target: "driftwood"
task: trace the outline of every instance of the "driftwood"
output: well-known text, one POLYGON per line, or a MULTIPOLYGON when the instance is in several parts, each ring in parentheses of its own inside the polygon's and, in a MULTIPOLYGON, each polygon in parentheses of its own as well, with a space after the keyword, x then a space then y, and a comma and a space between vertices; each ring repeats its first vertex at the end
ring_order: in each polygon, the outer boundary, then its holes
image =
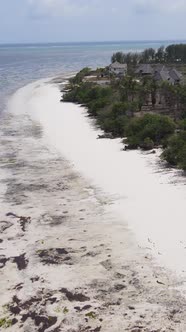
POLYGON ((106 134, 98 135, 97 139, 113 139, 113 135, 110 133, 104 133, 106 134))

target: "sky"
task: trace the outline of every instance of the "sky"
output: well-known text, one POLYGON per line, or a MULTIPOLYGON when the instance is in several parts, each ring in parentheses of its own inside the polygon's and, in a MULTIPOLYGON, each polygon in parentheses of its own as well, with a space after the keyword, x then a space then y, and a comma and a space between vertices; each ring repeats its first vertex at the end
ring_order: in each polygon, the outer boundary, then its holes
POLYGON ((0 0, 0 43, 52 42, 104 41, 139 40, 186 40, 186 0, 0 0))

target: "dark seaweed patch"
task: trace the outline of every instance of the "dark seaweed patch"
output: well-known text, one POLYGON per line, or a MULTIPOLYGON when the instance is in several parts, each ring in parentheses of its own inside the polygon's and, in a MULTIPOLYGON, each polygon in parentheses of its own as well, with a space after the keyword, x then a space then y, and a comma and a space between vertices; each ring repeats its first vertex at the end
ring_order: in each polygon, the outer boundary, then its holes
POLYGON ((56 324, 57 320, 57 317, 51 316, 38 315, 36 312, 29 312, 31 313, 24 314, 22 317, 22 322, 24 322, 29 318, 31 318, 34 322, 35 324, 38 328, 38 332, 43 332, 47 329, 56 324))
POLYGON ((21 270, 27 269, 26 268, 28 264, 28 261, 25 257, 26 254, 25 253, 19 256, 13 257, 13 263, 14 261, 17 265, 17 267, 20 271, 21 270))
POLYGON ((91 309, 92 306, 90 305, 85 305, 85 306, 81 308, 78 306, 74 307, 75 310, 79 312, 85 311, 91 309))
POLYGON ((39 251, 38 255, 41 259, 42 263, 47 264, 61 264, 61 263, 69 261, 71 258, 69 256, 65 256, 69 253, 63 248, 56 248, 52 249, 39 251))
POLYGON ((35 276, 37 277, 35 277, 29 279, 33 282, 32 283, 39 281, 40 277, 39 279, 39 276, 35 276))
POLYGON ((17 306, 9 306, 9 309, 12 314, 17 315, 21 312, 21 309, 17 306))
POLYGON ((19 216, 20 221, 20 225, 23 232, 25 232, 26 228, 26 224, 27 224, 31 222, 31 218, 29 217, 25 217, 21 216, 20 218, 19 216))
POLYGON ((6 264, 9 259, 4 256, 0 256, 0 269, 5 267, 6 264))
POLYGON ((73 293, 66 289, 67 288, 63 288, 60 290, 64 295, 65 293, 65 295, 70 302, 76 301, 79 302, 85 302, 90 300, 90 298, 80 293, 73 293))

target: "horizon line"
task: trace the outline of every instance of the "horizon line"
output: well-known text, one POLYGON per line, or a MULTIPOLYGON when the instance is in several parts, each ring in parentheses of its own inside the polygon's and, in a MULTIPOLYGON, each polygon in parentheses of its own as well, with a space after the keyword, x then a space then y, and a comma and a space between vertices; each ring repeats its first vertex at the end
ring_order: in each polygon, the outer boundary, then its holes
POLYGON ((96 41, 98 40, 92 41, 57 41, 35 42, 34 41, 30 42, 0 42, 0 46, 19 45, 38 45, 57 44, 80 44, 103 43, 128 43, 132 42, 144 43, 150 42, 154 43, 167 42, 186 42, 186 39, 154 39, 152 40, 148 39, 136 40, 133 39, 129 40, 108 40, 96 41))

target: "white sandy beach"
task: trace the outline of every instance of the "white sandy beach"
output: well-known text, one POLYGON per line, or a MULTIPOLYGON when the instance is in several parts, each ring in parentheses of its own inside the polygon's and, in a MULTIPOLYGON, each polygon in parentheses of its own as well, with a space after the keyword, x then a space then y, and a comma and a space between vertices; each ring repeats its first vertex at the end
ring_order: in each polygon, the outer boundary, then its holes
POLYGON ((158 155, 151 155, 137 151, 124 152, 120 140, 98 140, 97 137, 100 132, 86 115, 86 110, 76 105, 60 103, 61 94, 57 84, 51 84, 41 81, 27 86, 15 93, 11 100, 1 128, 1 179, 3 186, 0 193, 1 209, 1 239, 0 276, 1 282, 0 305, 0 317, 15 320, 6 330, 12 332, 24 331, 55 332, 120 332, 127 331, 138 332, 167 331, 186 332, 186 294, 185 285, 186 265, 185 210, 186 192, 185 181, 180 172, 166 169, 160 164, 158 155))
POLYGON ((186 240, 185 236, 186 230, 186 179, 182 178, 179 172, 168 170, 162 171, 163 165, 158 165, 159 157, 135 151, 129 152, 122 152, 123 146, 120 140, 96 140, 100 131, 95 129, 92 121, 86 115, 86 111, 79 106, 66 103, 59 103, 61 95, 57 86, 46 85, 42 85, 38 90, 37 87, 27 99, 27 112, 43 126, 45 137, 48 143, 55 148, 66 158, 73 163, 74 169, 79 171, 82 176, 83 176, 100 190, 109 195, 113 202, 111 209, 115 211, 134 233, 140 245, 146 247, 150 247, 157 259, 165 266, 171 269, 179 275, 186 273, 186 240))

